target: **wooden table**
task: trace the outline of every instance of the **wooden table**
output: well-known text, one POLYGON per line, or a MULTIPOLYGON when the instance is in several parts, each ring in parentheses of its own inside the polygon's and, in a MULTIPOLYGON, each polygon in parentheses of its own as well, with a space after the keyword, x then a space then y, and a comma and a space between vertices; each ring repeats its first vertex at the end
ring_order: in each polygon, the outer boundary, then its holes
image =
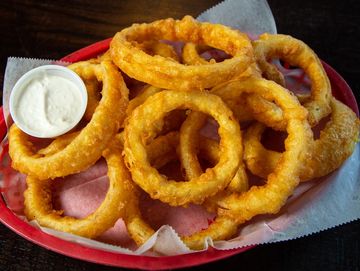
MULTIPOLYGON (((118 30, 135 22, 149 22, 160 18, 171 17, 180 18, 187 13, 196 17, 202 11, 220 2, 215 0, 204 0, 198 1, 184 0, 168 1, 162 0, 152 1, 141 0, 133 1, 113 1, 105 0, 97 2, 93 1, 34 1, 4 0, 0 2, 1 56, 0 81, 2 85, 7 56, 16 56, 57 59, 94 42, 110 37, 118 30)), ((358 23, 360 16, 360 1, 340 1, 268 0, 269 4, 275 16, 279 32, 292 35, 303 40, 317 52, 319 56, 339 72, 350 85, 359 101, 360 79, 360 27, 358 23)), ((268 245, 263 245, 241 254, 213 263, 201 266, 202 271, 215 269, 232 270, 248 269, 259 270, 360 270, 360 222, 356 221, 317 234, 292 241, 268 245)), ((44 249, 27 241, 0 224, 0 270, 116 270, 110 267, 106 267, 66 257, 44 249)))

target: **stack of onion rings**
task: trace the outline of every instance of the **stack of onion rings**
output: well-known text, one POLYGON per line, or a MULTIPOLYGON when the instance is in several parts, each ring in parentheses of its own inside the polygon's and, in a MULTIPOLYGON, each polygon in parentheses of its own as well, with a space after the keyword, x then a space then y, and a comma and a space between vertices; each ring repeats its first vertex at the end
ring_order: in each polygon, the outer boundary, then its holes
POLYGON ((253 44, 245 34, 221 25, 197 22, 189 15, 180 20, 167 19, 145 24, 135 24, 119 32, 115 35, 107 52, 97 58, 68 66, 81 76, 87 88, 89 101, 82 123, 73 131, 58 137, 45 147, 37 148, 15 124, 9 130, 9 152, 14 168, 27 175, 27 189, 25 193, 25 214, 29 220, 36 219, 40 225, 94 239, 113 226, 118 219, 123 219, 130 237, 140 246, 156 232, 143 218, 140 209, 140 192, 169 205, 186 207, 190 204, 200 204, 208 211, 217 215, 208 228, 180 238, 190 249, 203 249, 207 238, 226 240, 237 234, 240 225, 260 214, 277 214, 300 182, 323 176, 337 169, 353 151, 359 135, 360 121, 348 107, 332 97, 330 83, 318 57, 306 44, 290 36, 263 34, 253 44), (105 157, 108 167, 109 189, 103 202, 93 213, 81 219, 64 216, 62 210, 53 210, 51 189, 54 182, 62 182, 59 178, 85 170, 101 158, 105 157), (310 96, 297 96, 287 89, 283 75, 269 62, 273 58, 278 58, 305 70, 312 83, 310 96), (267 149, 261 143, 262 134, 266 127, 288 133, 283 153, 267 149), (184 180, 170 180, 158 171, 175 160, 179 161, 184 180), (221 62, 216 59, 206 60, 199 55, 212 48, 220 49, 232 57, 221 62), (314 139, 311 129, 328 115, 330 119, 320 134, 320 139, 314 139), (247 175, 247 170, 266 180, 263 186, 254 185, 247 175), (174 40, 186 43, 181 54, 171 45, 174 40), (129 80, 144 87, 128 93, 129 80), (129 79, 125 85, 121 72, 129 79))

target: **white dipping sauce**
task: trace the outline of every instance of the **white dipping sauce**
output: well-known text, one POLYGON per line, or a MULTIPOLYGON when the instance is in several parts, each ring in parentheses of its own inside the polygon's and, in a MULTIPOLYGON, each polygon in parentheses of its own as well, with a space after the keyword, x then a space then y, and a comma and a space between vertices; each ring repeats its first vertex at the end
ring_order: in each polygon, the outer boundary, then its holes
POLYGON ((76 125, 82 117, 84 109, 84 98, 78 85, 68 78, 55 74, 49 74, 46 70, 38 73, 17 89, 17 93, 14 93, 11 103, 12 108, 11 112, 14 120, 23 131, 35 136, 42 137, 53 137, 65 133, 76 125))

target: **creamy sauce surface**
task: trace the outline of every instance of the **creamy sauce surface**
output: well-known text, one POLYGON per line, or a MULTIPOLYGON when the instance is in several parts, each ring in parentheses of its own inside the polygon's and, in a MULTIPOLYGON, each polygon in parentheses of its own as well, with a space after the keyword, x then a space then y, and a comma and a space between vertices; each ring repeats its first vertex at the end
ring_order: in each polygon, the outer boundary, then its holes
POLYGON ((41 136, 50 134, 53 135, 65 130, 68 127, 74 124, 78 117, 81 107, 82 97, 77 85, 70 80, 56 75, 50 75, 45 72, 38 76, 32 79, 22 87, 21 95, 16 95, 14 103, 14 112, 19 122, 29 129, 34 131, 41 136))

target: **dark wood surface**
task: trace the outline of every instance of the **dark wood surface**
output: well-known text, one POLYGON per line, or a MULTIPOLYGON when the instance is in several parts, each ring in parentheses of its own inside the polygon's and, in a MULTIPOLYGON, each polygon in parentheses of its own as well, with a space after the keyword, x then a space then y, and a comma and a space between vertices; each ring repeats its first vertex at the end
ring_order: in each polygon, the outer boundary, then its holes
MULTIPOLYGON (((7 56, 18 56, 57 59, 94 42, 110 37, 118 30, 135 22, 147 22, 166 17, 180 18, 187 13, 196 17, 202 11, 219 2, 215 0, 192 1, 188 0, 164 1, 148 1, 144 0, 128 1, 17 1, 2 0, 0 4, 1 39, 0 60, 0 81, 2 85, 7 56)), ((342 1, 268 0, 269 4, 275 16, 279 33, 286 33, 301 39, 311 46, 320 57, 337 70, 349 83, 359 102, 360 74, 360 24, 360 0, 342 1)), ((215 269, 232 270, 360 270, 360 222, 356 221, 326 231, 296 240, 275 244, 259 246, 247 252, 213 263, 201 266, 200 270, 211 270, 215 269)), ((42 248, 27 241, 0 224, 0 270, 115 270, 115 269, 81 261, 60 255, 42 248)))

